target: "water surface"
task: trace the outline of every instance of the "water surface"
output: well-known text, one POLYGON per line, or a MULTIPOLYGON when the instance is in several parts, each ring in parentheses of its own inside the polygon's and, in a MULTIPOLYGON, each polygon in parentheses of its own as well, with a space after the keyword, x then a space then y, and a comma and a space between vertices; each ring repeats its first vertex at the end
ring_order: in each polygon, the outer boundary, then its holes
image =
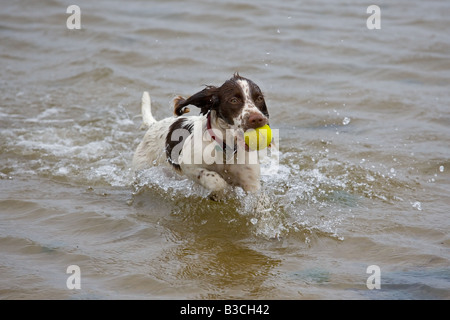
POLYGON ((3 3, 0 18, 0 299, 426 299, 450 299, 449 173, 450 169, 450 31, 448 25, 450 4, 445 1, 381 1, 381 30, 369 30, 366 26, 368 1, 259 1, 254 3, 237 1, 126 1, 77 1, 81 11, 81 30, 67 30, 67 1, 47 0, 36 2, 18 1, 3 3), (132 155, 142 137, 139 102, 144 89, 152 95, 154 115, 159 119, 172 115, 170 100, 176 95, 190 96, 207 84, 220 85, 236 72, 255 81, 264 92, 271 116, 271 127, 280 130, 280 161, 277 173, 263 177, 261 194, 247 196, 239 189, 225 203, 210 202, 204 189, 164 168, 151 168, 136 178, 130 167, 132 155), (66 285, 68 265, 79 265, 81 272, 81 290, 69 290, 66 285), (369 290, 366 285, 369 265, 379 265, 381 272, 381 289, 369 290))

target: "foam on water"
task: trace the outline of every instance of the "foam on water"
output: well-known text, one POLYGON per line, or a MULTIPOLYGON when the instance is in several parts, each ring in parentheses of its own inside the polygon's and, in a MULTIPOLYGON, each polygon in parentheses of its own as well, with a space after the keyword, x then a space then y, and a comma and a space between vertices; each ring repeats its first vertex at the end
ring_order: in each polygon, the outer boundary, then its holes
MULTIPOLYGON (((105 107, 90 111, 76 120, 64 119, 64 108, 52 107, 27 120, 27 128, 17 126, 7 129, 1 129, 8 149, 7 174, 12 175, 38 175, 86 186, 96 186, 130 188, 131 198, 147 188, 155 190, 172 204, 182 198, 193 203, 193 214, 208 202, 209 192, 197 184, 167 167, 154 167, 143 171, 136 175, 130 169, 132 155, 143 134, 138 130, 139 124, 132 119, 122 106, 105 107), (25 162, 16 160, 26 158, 25 162)), ((376 199, 388 202, 402 201, 401 197, 392 194, 391 187, 401 183, 397 180, 398 170, 386 169, 386 174, 364 166, 366 162, 354 163, 331 156, 326 146, 325 150, 316 148, 306 151, 291 149, 272 153, 263 159, 265 173, 262 177, 262 190, 257 194, 246 194, 241 188, 236 188, 221 205, 229 212, 234 212, 242 216, 255 235, 270 239, 291 236, 299 236, 306 242, 318 234, 343 240, 343 235, 339 233, 339 227, 352 213, 352 208, 361 205, 361 198, 376 199)))
POLYGON ((26 125, 0 129, 2 135, 6 141, 8 154, 7 163, 8 171, 15 175, 27 174, 42 175, 53 178, 71 181, 77 183, 108 185, 117 187, 129 185, 134 177, 130 173, 128 163, 134 147, 136 132, 136 126, 126 113, 122 112, 123 107, 119 106, 110 110, 106 108, 85 115, 80 120, 65 119, 61 115, 65 113, 63 108, 53 107, 45 110, 33 118, 25 119, 26 125), (52 119, 56 115, 60 115, 56 119, 52 119))
POLYGON ((382 30, 367 30, 367 2, 309 1, 300 6, 294 2, 267 2, 249 5, 222 1, 194 1, 182 9, 182 1, 131 1, 119 8, 104 1, 82 2, 82 30, 66 30, 66 5, 63 1, 3 2, 0 13, 2 42, 0 49, 1 89, 0 118, 0 182, 2 188, 0 282, 2 298, 46 298, 258 299, 399 298, 448 298, 450 171, 450 133, 448 53, 450 49, 447 1, 399 2, 382 8, 382 30), (219 85, 235 72, 254 80, 264 91, 273 129, 280 128, 280 157, 277 173, 262 176, 262 191, 251 196, 238 189, 222 202, 209 201, 207 190, 163 167, 151 168, 135 178, 129 167, 133 153, 142 137, 139 103, 143 90, 152 93, 154 115, 158 120, 173 113, 168 101, 175 95, 189 96, 209 85, 219 85), (74 263, 82 267, 83 290, 65 290, 66 266, 74 263), (367 290, 367 265, 378 264, 382 271, 382 290, 367 290))
MULTIPOLYGON (((342 222, 353 216, 352 209, 363 205, 364 199, 376 199, 389 202, 400 200, 389 195, 389 185, 395 184, 392 177, 385 177, 355 164, 341 162, 336 159, 329 159, 325 152, 321 155, 316 154, 313 161, 310 155, 306 155, 299 152, 290 151, 280 153, 280 162, 276 174, 262 176, 262 190, 256 194, 247 194, 241 188, 236 188, 221 205, 225 209, 237 212, 240 216, 245 218, 247 224, 252 227, 252 232, 256 235, 268 239, 276 239, 289 236, 300 237, 303 241, 308 242, 317 235, 328 236, 342 241, 345 237, 338 231, 342 222), (385 192, 381 186, 388 188, 385 192)), ((136 194, 147 188, 151 188, 164 195, 167 201, 175 203, 178 199, 183 198, 194 203, 194 208, 200 210, 208 201, 209 192, 197 184, 165 167, 153 167, 139 173, 134 183, 134 190, 136 194)))
MULTIPOLYGON (((18 175, 36 175, 87 187, 123 188, 129 190, 131 205, 135 194, 157 192, 169 205, 173 205, 175 213, 197 215, 210 207, 209 192, 197 184, 165 167, 154 167, 135 175, 130 168, 132 155, 144 132, 138 130, 141 121, 129 114, 121 104, 79 108, 75 106, 70 118, 65 115, 67 111, 64 106, 47 105, 52 101, 52 93, 45 97, 45 107, 29 118, 11 116, 8 110, 0 110, 2 114, 9 114, 13 125, 0 129, 6 147, 3 174, 7 177, 18 175)), ((402 181, 402 169, 389 165, 376 166, 366 158, 352 159, 332 153, 333 143, 315 139, 313 143, 303 149, 288 147, 289 143, 282 141, 280 152, 264 159, 265 173, 262 177, 262 189, 257 195, 247 194, 238 188, 223 202, 216 206, 211 215, 223 214, 231 222, 238 214, 241 223, 247 224, 253 235, 267 239, 294 237, 306 243, 319 236, 324 236, 339 240, 345 239, 339 227, 354 215, 355 208, 367 206, 366 199, 392 203, 404 202, 409 207, 421 211, 425 206, 417 199, 410 199, 394 191, 400 188, 408 189, 408 185, 402 181)), ((341 124, 350 128, 350 117, 345 117, 341 124)), ((297 136, 298 132, 289 132, 284 138, 297 136)), ((442 165, 438 170, 441 174, 444 170, 442 165)))

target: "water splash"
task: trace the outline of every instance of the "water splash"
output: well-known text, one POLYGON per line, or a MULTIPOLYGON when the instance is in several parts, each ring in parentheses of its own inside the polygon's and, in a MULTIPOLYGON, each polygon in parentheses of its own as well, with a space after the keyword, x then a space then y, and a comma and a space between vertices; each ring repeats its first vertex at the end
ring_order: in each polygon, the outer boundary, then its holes
POLYGON ((348 117, 344 117, 343 122, 342 120, 342 124, 345 126, 348 125, 351 121, 352 120, 348 117))
MULTIPOLYGON (((342 210, 342 207, 350 208, 356 205, 357 198, 346 191, 346 178, 330 176, 330 172, 324 170, 329 167, 329 162, 319 162, 319 167, 298 170, 298 166, 292 164, 294 153, 287 153, 282 155, 284 163, 280 164, 276 175, 270 176, 263 176, 262 189, 258 194, 247 194, 241 188, 236 188, 229 196, 227 200, 219 204, 216 210, 230 212, 230 219, 235 219, 236 212, 248 226, 254 235, 267 239, 279 239, 291 236, 300 237, 303 241, 308 242, 317 235, 327 236, 343 241, 343 236, 339 234, 338 229, 348 210, 342 210)), ((200 211, 209 202, 208 198, 209 192, 197 184, 165 167, 154 167, 143 171, 138 174, 134 183, 134 193, 138 194, 147 188, 154 190, 165 196, 166 200, 176 204, 180 198, 193 203, 187 210, 194 211, 200 211)), ((184 202, 178 211, 185 211, 187 207, 184 202)), ((219 212, 211 212, 211 215, 217 215, 219 212)), ((197 214, 184 212, 181 214, 197 214)))
POLYGON ((6 142, 4 177, 25 174, 33 174, 87 186, 133 188, 129 204, 133 205, 133 196, 151 189, 159 194, 179 212, 187 211, 194 216, 205 207, 229 218, 230 222, 238 216, 240 223, 245 223, 254 235, 268 239, 279 239, 292 236, 299 237, 307 242, 318 235, 344 239, 338 229, 351 213, 352 208, 360 206, 363 198, 388 202, 404 201, 391 191, 405 187, 404 183, 398 180, 401 173, 396 170, 384 174, 366 167, 366 161, 355 163, 337 158, 332 158, 328 149, 318 151, 313 148, 304 151, 296 149, 283 150, 277 154, 276 166, 271 159, 265 159, 266 174, 262 176, 262 191, 257 194, 247 194, 239 187, 230 193, 227 200, 217 205, 210 205, 209 192, 197 184, 165 167, 154 167, 143 171, 136 175, 130 170, 130 163, 135 148, 141 137, 136 132, 138 125, 133 122, 121 105, 115 108, 89 111, 76 120, 62 118, 64 110, 56 106, 43 111, 27 121, 27 127, 17 126, 0 130, 6 142), (41 125, 51 122, 51 126, 41 125))

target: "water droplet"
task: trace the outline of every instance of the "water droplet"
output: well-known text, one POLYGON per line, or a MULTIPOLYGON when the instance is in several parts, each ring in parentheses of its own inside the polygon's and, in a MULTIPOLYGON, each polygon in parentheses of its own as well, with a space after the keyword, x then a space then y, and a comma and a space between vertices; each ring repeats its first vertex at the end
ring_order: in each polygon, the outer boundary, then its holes
POLYGON ((417 201, 413 203, 412 206, 414 208, 420 211, 422 211, 421 202, 417 201))
POLYGON ((343 121, 342 122, 343 125, 348 125, 350 123, 351 119, 348 117, 344 117, 343 121))

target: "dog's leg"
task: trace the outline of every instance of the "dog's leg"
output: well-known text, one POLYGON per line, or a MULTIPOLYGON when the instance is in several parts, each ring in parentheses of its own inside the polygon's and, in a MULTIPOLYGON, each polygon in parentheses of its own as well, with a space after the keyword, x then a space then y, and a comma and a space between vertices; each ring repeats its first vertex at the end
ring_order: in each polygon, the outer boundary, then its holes
POLYGON ((192 170, 187 170, 183 167, 183 172, 192 179, 196 181, 204 187, 209 190, 214 191, 220 191, 227 188, 228 186, 227 182, 216 172, 212 171, 202 168, 189 168, 192 170))
POLYGON ((225 195, 229 187, 228 183, 223 179, 221 175, 214 171, 211 171, 204 168, 191 166, 184 166, 181 163, 181 167, 184 174, 193 180, 196 181, 206 189, 213 192, 209 196, 211 200, 218 201, 222 199, 225 195))
POLYGON ((233 182, 233 185, 241 187, 245 192, 251 193, 255 193, 259 191, 261 187, 260 178, 260 164, 233 164, 228 166, 227 167, 227 173, 230 177, 233 182))

